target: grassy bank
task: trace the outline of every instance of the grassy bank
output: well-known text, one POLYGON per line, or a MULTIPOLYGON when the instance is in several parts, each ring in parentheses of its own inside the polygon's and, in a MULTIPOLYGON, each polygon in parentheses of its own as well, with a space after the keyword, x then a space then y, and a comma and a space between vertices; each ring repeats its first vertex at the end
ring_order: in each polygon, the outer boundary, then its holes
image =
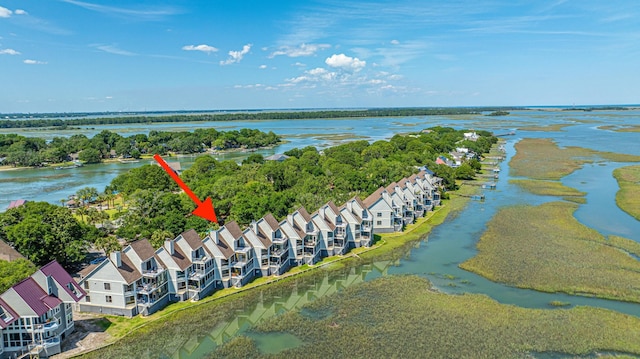
POLYGON ((566 127, 572 126, 576 124, 566 123, 564 124, 554 124, 543 126, 526 126, 518 127, 518 130, 526 131, 543 132, 557 132, 561 131, 566 127))
POLYGON ((629 167, 624 167, 614 170, 613 174, 617 181, 620 188, 616 195, 616 203, 621 209, 637 219, 640 220, 640 196, 638 195, 640 192, 640 166, 627 166, 629 167))
MULTIPOLYGON (((447 295, 433 291, 428 280, 415 276, 394 276, 381 278, 356 286, 308 304, 303 311, 289 312, 258 325, 257 333, 291 333, 303 341, 302 346, 262 357, 313 358, 466 358, 520 358, 528 353, 547 352, 581 355, 602 351, 636 354, 640 354, 640 319, 611 311, 587 307, 578 307, 571 309, 527 309, 499 303, 481 294, 447 295)), ((220 348, 209 358, 252 358, 262 356, 255 342, 247 337, 238 337, 220 348)))
POLYGON ((593 296, 618 300, 640 302, 640 263, 629 254, 640 255, 638 243, 619 237, 608 240, 596 231, 579 223, 572 215, 578 205, 564 202, 552 202, 537 206, 522 205, 510 207, 500 210, 488 224, 488 228, 477 244, 478 254, 459 266, 463 269, 474 272, 491 280, 519 287, 549 292, 563 292, 576 295, 593 296))
POLYGON ((590 163, 597 159, 601 159, 616 162, 640 162, 640 156, 609 152, 604 152, 578 147, 568 147, 560 148, 552 139, 535 139, 527 138, 518 142, 515 146, 517 153, 512 158, 509 163, 511 175, 515 176, 528 177, 532 179, 547 180, 558 180, 580 168, 586 163, 590 163))

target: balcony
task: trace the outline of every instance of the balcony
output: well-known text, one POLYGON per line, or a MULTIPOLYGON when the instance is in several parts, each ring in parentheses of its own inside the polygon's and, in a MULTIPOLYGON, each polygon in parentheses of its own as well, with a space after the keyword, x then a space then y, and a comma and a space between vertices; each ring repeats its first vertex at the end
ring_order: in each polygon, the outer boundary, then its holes
POLYGON ((164 268, 152 268, 154 269, 150 269, 144 270, 142 271, 142 275, 146 277, 153 278, 157 277, 159 275, 164 272, 164 268))
POLYGON ((202 257, 192 259, 192 263, 196 264, 200 264, 203 265, 208 261, 211 259, 208 256, 204 256, 202 257))
POLYGON ((361 232, 370 232, 372 228, 371 224, 368 222, 363 222, 361 226, 361 232))
POLYGON ((201 269, 200 270, 196 270, 190 273, 189 275, 189 279, 192 280, 198 280, 203 277, 205 276, 205 271, 201 269))
POLYGON ((35 329, 38 331, 43 331, 41 332, 48 331, 53 331, 58 329, 59 328, 59 324, 54 320, 51 321, 43 324, 39 324, 35 326, 35 329))
POLYGON ((337 227, 334 233, 334 238, 338 239, 342 239, 346 238, 346 225, 343 227, 337 227))
POLYGON ((272 238, 272 243, 282 245, 286 244, 288 242, 288 238, 286 237, 276 237, 272 238))
POLYGON ((144 294, 148 295, 158 290, 158 287, 156 283, 148 283, 137 287, 137 292, 140 294, 144 294))

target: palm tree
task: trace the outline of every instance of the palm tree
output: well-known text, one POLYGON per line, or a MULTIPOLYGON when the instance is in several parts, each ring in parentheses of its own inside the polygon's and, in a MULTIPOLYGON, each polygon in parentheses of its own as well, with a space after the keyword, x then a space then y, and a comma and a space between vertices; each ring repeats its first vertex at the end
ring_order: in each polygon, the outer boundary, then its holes
POLYGON ((80 215, 83 222, 85 222, 84 217, 84 216, 88 214, 87 208, 85 207, 80 207, 76 209, 76 214, 80 215))

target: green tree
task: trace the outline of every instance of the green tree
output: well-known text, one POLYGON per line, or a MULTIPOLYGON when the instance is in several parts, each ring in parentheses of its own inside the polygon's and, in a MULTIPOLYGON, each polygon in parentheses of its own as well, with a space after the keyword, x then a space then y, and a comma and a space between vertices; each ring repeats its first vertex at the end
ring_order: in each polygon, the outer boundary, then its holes
POLYGON ((13 261, 0 260, 0 293, 4 292, 12 286, 33 274, 37 269, 35 265, 27 260, 21 258, 13 261))
POLYGON ((35 264, 39 266, 43 265, 54 259, 66 268, 70 268, 84 259, 86 252, 86 247, 98 237, 97 231, 77 221, 68 209, 44 202, 29 202, 24 205, 14 209, 9 210, 2 215, 2 226, 0 236, 4 238, 20 252, 35 264))
POLYGON ((94 148, 86 148, 79 153, 78 158, 79 160, 89 164, 102 162, 102 155, 100 151, 94 148))

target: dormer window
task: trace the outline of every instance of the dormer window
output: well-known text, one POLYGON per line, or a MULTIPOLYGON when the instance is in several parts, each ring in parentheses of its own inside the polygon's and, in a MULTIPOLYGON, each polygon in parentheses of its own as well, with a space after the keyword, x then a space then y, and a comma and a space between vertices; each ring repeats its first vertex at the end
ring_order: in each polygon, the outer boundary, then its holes
POLYGON ((6 323, 10 322, 13 318, 13 316, 1 306, 0 307, 0 320, 2 320, 6 323))

